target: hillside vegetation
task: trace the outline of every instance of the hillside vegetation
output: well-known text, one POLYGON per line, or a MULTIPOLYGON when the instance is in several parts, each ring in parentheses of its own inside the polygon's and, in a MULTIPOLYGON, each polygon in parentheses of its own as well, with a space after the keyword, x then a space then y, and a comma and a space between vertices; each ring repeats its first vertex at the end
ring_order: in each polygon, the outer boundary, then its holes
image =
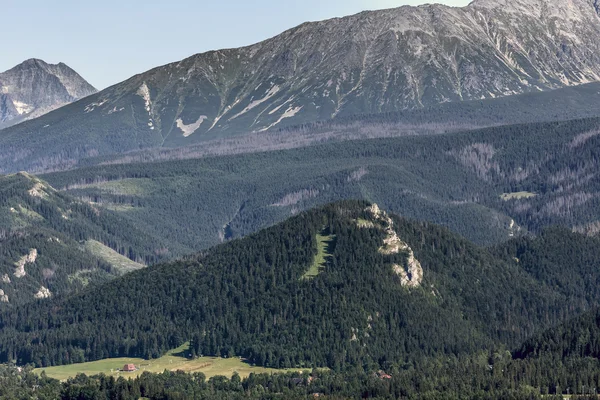
POLYGON ((94 205, 85 203, 59 192, 43 180, 25 173, 0 177, 0 307, 4 308, 82 290, 90 284, 98 284, 114 278, 131 269, 143 268, 146 264, 156 262, 166 255, 159 252, 165 247, 164 241, 135 227, 112 212, 94 205))
POLYGON ((590 287, 567 286, 571 278, 562 272, 563 264, 546 262, 550 274, 536 274, 535 267, 540 260, 520 254, 532 248, 556 245, 554 234, 569 238, 588 258, 571 260, 570 273, 584 275, 590 259, 600 259, 597 239, 584 239, 583 235, 548 232, 530 243, 527 239, 490 252, 473 245, 438 226, 411 222, 393 216, 393 233, 385 219, 361 202, 341 202, 301 214, 277 226, 212 249, 201 256, 128 274, 120 279, 72 297, 29 305, 0 315, 0 359, 46 366, 116 357, 156 358, 189 339, 191 355, 232 357, 241 356, 258 365, 278 368, 327 366, 335 369, 350 365, 377 365, 439 356, 469 354, 499 346, 514 346, 541 330, 598 305, 600 294, 590 288, 598 286, 598 273, 589 274, 590 287), (325 268, 311 280, 302 280, 318 253, 317 237, 325 225, 336 238, 335 246, 325 268), (406 285, 402 271, 410 273, 410 254, 422 266, 422 278, 417 285, 406 285), (401 240, 407 247, 392 252, 384 245, 401 240), (519 254, 524 261, 514 261, 519 254), (366 219, 372 226, 363 226, 366 219))
POLYGON ((505 126, 439 136, 376 139, 324 144, 301 149, 189 160, 89 167, 73 171, 44 175, 44 179, 73 196, 117 211, 122 217, 147 230, 175 240, 190 249, 203 250, 226 239, 241 237, 278 222, 302 210, 341 199, 362 199, 378 203, 384 208, 408 217, 441 224, 479 244, 490 245, 556 224, 588 233, 600 231, 597 215, 600 211, 597 150, 600 146, 600 120, 587 119, 562 122, 505 126), (503 201, 502 194, 535 193, 536 197, 510 195, 503 201))

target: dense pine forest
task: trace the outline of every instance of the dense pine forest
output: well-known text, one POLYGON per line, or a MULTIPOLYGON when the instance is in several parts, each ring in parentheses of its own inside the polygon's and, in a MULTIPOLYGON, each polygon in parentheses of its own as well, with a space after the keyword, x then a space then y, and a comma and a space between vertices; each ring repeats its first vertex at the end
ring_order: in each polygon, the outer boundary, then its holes
POLYGON ((538 239, 521 238, 495 249, 482 249, 440 227, 391 217, 393 232, 399 239, 398 252, 386 252, 384 242, 391 239, 389 227, 368 211, 368 202, 341 202, 301 214, 277 226, 214 248, 201 255, 127 274, 123 278, 71 297, 34 303, 0 314, 0 356, 2 361, 48 366, 123 356, 155 358, 189 340, 191 355, 240 356, 255 364, 272 367, 328 367, 337 371, 357 364, 370 371, 399 363, 444 356, 455 357, 487 349, 512 349, 536 333, 600 305, 600 275, 591 266, 600 260, 599 240, 558 229, 543 232, 538 239), (330 245, 325 267, 315 278, 303 279, 317 254, 317 235, 321 234, 336 238, 330 245), (422 280, 409 286, 402 269, 413 275, 410 254, 422 266, 422 280), (569 261, 569 274, 564 274, 565 261, 569 261), (554 259, 552 251, 562 255, 554 259), (581 283, 572 279, 581 276, 581 283))
POLYGON ((125 220, 181 244, 188 251, 169 247, 172 255, 179 256, 206 249, 227 239, 241 237, 285 219, 300 211, 342 199, 365 199, 406 217, 441 224, 479 244, 493 245, 528 232, 538 233, 546 226, 559 225, 592 234, 598 231, 597 215, 600 211, 599 184, 594 169, 598 164, 599 122, 595 119, 516 125, 438 136, 378 139, 326 144, 300 149, 253 154, 151 163, 104 165, 42 176, 52 185, 77 198, 113 210, 125 220))
POLYGON ((87 286, 103 283, 127 272, 172 257, 165 249, 170 248, 177 251, 177 245, 148 231, 144 231, 120 217, 114 212, 89 203, 82 202, 56 190, 45 182, 29 174, 21 173, 0 178, 0 291, 0 308, 4 309, 45 298, 64 295, 82 290, 87 286))

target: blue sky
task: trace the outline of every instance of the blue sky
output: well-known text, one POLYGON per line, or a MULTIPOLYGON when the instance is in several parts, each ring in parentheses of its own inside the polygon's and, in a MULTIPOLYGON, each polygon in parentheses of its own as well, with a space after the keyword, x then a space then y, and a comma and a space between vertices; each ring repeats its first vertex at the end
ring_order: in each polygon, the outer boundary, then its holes
MULTIPOLYGON (((92 1, 70 0, 0 0, 0 35, 3 39, 0 55, 0 71, 6 70, 29 58, 39 58, 51 63, 64 62, 73 68, 92 84, 101 89, 124 80, 137 73, 208 50, 248 45, 275 35, 300 23, 353 14, 363 10, 395 7, 406 4, 420 5, 424 0, 242 0, 217 1, 195 0, 112 0, 92 1)), ((456 6, 465 6, 470 0, 443 0, 438 2, 456 6)))

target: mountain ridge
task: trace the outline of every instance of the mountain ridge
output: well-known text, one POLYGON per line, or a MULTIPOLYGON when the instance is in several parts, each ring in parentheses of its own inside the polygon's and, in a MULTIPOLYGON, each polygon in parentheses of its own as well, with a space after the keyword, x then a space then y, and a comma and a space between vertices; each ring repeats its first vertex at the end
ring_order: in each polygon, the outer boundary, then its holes
POLYGON ((594 39, 600 35, 600 19, 591 0, 550 1, 522 0, 509 6, 504 2, 485 0, 460 8, 432 5, 363 12, 352 16, 303 24, 256 44, 236 49, 216 50, 196 55, 137 75, 39 121, 16 130, 11 129, 0 134, 0 142, 13 152, 20 150, 9 145, 11 135, 29 139, 34 144, 41 134, 62 145, 52 157, 64 157, 70 152, 80 158, 97 153, 104 155, 149 148, 186 146, 214 139, 229 138, 338 117, 415 109, 442 103, 484 99, 561 88, 600 80, 600 44, 594 39))

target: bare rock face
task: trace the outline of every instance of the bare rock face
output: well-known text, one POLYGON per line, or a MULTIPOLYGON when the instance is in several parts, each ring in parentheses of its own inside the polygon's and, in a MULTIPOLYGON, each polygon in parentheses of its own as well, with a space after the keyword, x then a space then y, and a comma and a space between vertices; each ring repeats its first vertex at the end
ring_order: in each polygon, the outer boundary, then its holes
POLYGON ((46 299, 51 297, 53 295, 52 294, 49 289, 43 286, 41 286, 39 290, 34 296, 35 299, 46 299))
POLYGON ((34 263, 37 259, 38 253, 37 249, 30 249, 30 253, 22 257, 14 264, 16 268, 14 273, 15 277, 20 278, 24 277, 27 273, 25 269, 25 265, 34 263))
POLYGON ((94 88, 69 67, 62 63, 55 65, 48 64, 41 60, 31 59, 5 72, 0 73, 0 128, 5 127, 22 121, 40 116, 50 111, 96 92, 94 88))
POLYGON ((259 132, 270 128, 345 115, 394 111, 453 101, 485 99, 586 83, 600 80, 600 24, 598 0, 476 0, 467 7, 457 8, 440 5, 408 6, 387 10, 365 12, 352 16, 301 25, 269 40, 244 48, 209 52, 141 74, 101 94, 98 99, 105 113, 128 105, 122 102, 124 93, 136 94, 141 98, 150 128, 185 138, 203 133, 239 130, 259 132))
MULTIPOLYGON (((423 279, 423 269, 420 262, 416 259, 412 248, 400 238, 394 228, 394 221, 388 216, 386 212, 380 209, 376 203, 366 209, 375 220, 383 223, 384 229, 386 236, 384 239, 384 245, 380 247, 379 252, 388 255, 402 253, 407 255, 404 265, 400 265, 396 264, 392 265, 392 269, 400 278, 401 285, 404 287, 413 288, 421 286, 423 279)), ((375 227, 375 224, 367 225, 363 222, 359 221, 359 227, 368 228, 375 227)))

